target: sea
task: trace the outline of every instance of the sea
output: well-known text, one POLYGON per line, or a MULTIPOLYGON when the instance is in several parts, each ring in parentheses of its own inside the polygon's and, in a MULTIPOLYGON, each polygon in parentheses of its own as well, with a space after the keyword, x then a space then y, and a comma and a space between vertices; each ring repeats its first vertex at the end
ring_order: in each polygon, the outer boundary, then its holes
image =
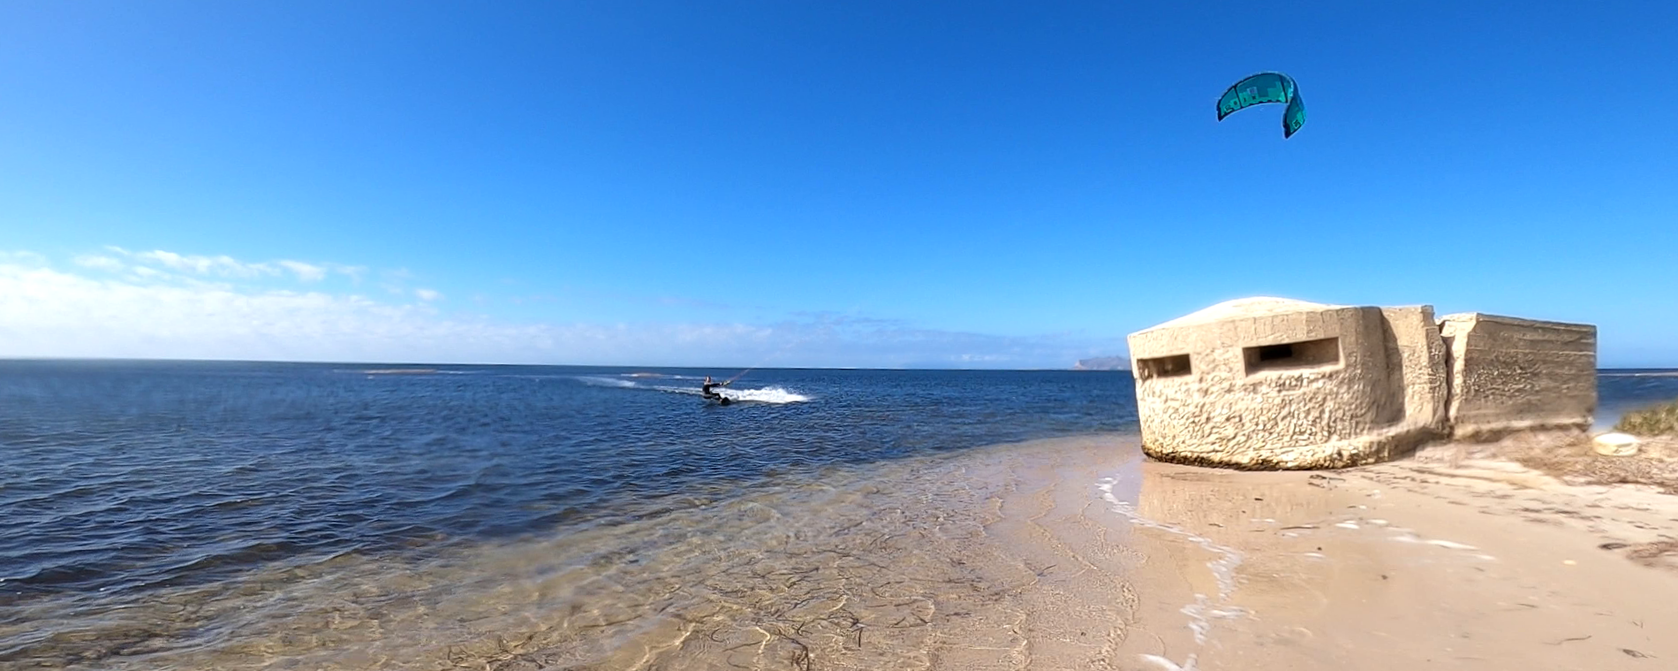
MULTIPOLYGON (((1007 484, 998 457, 1031 440, 1136 435, 1134 382, 1126 372, 726 369, 120 361, 0 361, 0 668, 156 669, 161 668, 657 668, 657 660, 688 659, 684 668, 810 668, 816 656, 843 649, 854 668, 891 668, 940 631, 927 622, 933 591, 980 580, 962 557, 987 552, 983 508, 1007 484), (707 375, 731 381, 727 406, 700 397, 698 384, 707 375), (865 624, 900 629, 895 647, 863 645, 865 624), (821 618, 798 615, 825 602, 821 618)), ((1619 369, 1599 377, 1602 423, 1638 405, 1678 398, 1678 373, 1619 369)))

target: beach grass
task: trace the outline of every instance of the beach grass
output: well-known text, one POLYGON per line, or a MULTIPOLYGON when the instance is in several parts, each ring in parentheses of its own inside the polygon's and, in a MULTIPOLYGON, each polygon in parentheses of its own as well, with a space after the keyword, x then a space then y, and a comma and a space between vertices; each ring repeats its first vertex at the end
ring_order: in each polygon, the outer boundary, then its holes
POLYGON ((1626 413, 1613 428, 1617 431, 1638 436, 1678 436, 1678 400, 1626 413))
POLYGON ((1570 438, 1536 436, 1524 441, 1518 437, 1501 442, 1495 449, 1497 455, 1552 476, 1570 484, 1595 484, 1599 485, 1630 484, 1650 486, 1669 494, 1678 495, 1678 438, 1655 438, 1643 441, 1636 456, 1607 456, 1596 453, 1589 438, 1583 435, 1570 438))

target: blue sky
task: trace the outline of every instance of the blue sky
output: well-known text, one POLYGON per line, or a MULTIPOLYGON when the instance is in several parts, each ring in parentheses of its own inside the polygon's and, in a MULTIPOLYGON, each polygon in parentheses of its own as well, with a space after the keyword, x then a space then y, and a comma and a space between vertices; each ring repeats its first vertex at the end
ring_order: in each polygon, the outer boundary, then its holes
POLYGON ((1599 324, 1603 365, 1678 365, 1678 40, 1678 3, 1409 2, 1227 3, 755 2, 332 3, 294 2, 0 3, 0 356, 115 356, 702 365, 1065 367, 1078 357, 1123 352, 1123 335, 1232 297, 1271 295, 1346 304, 1415 304, 1599 324), (1284 142, 1275 105, 1215 121, 1215 98, 1239 77, 1268 69, 1293 74, 1310 111, 1305 129, 1284 142))

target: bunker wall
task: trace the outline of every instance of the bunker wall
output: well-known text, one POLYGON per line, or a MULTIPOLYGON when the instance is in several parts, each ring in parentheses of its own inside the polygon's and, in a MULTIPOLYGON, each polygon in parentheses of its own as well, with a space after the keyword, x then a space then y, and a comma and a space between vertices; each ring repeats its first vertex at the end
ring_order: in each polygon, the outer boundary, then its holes
POLYGON ((1448 348, 1450 379, 1449 417, 1455 439, 1493 439, 1511 432, 1532 429, 1589 430, 1596 407, 1596 331, 1595 326, 1530 320, 1474 313, 1447 316, 1441 320, 1441 332, 1448 348))

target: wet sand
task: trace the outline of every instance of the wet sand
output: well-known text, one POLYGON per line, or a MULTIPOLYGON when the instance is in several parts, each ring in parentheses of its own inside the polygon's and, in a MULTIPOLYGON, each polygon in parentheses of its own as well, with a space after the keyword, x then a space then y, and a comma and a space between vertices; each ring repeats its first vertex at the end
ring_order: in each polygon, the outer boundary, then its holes
POLYGON ((235 580, 155 591, 90 612, 72 599, 32 601, 17 627, 0 628, 0 667, 102 669, 926 669, 1070 668, 1117 665, 1137 601, 1124 572, 1141 558, 1129 549, 1128 525, 1093 496, 1095 479, 1129 468, 1133 484, 1141 461, 1132 439, 1097 437, 1000 446, 940 455, 784 474, 742 496, 710 497, 705 491, 650 505, 632 521, 405 556, 351 554, 316 562, 254 571, 235 580))
POLYGON ((1506 462, 1463 460, 1447 447, 1405 462, 1331 473, 1242 473, 1144 462, 1134 436, 1092 436, 998 446, 955 454, 790 474, 744 497, 709 499, 700 491, 636 522, 473 546, 433 557, 344 556, 317 564, 258 571, 237 581, 159 592, 103 613, 73 612, 43 601, 30 630, 0 631, 4 665, 120 669, 1084 669, 1660 669, 1678 662, 1678 556, 1661 556, 1657 542, 1678 535, 1678 498, 1639 488, 1568 485, 1506 462))

